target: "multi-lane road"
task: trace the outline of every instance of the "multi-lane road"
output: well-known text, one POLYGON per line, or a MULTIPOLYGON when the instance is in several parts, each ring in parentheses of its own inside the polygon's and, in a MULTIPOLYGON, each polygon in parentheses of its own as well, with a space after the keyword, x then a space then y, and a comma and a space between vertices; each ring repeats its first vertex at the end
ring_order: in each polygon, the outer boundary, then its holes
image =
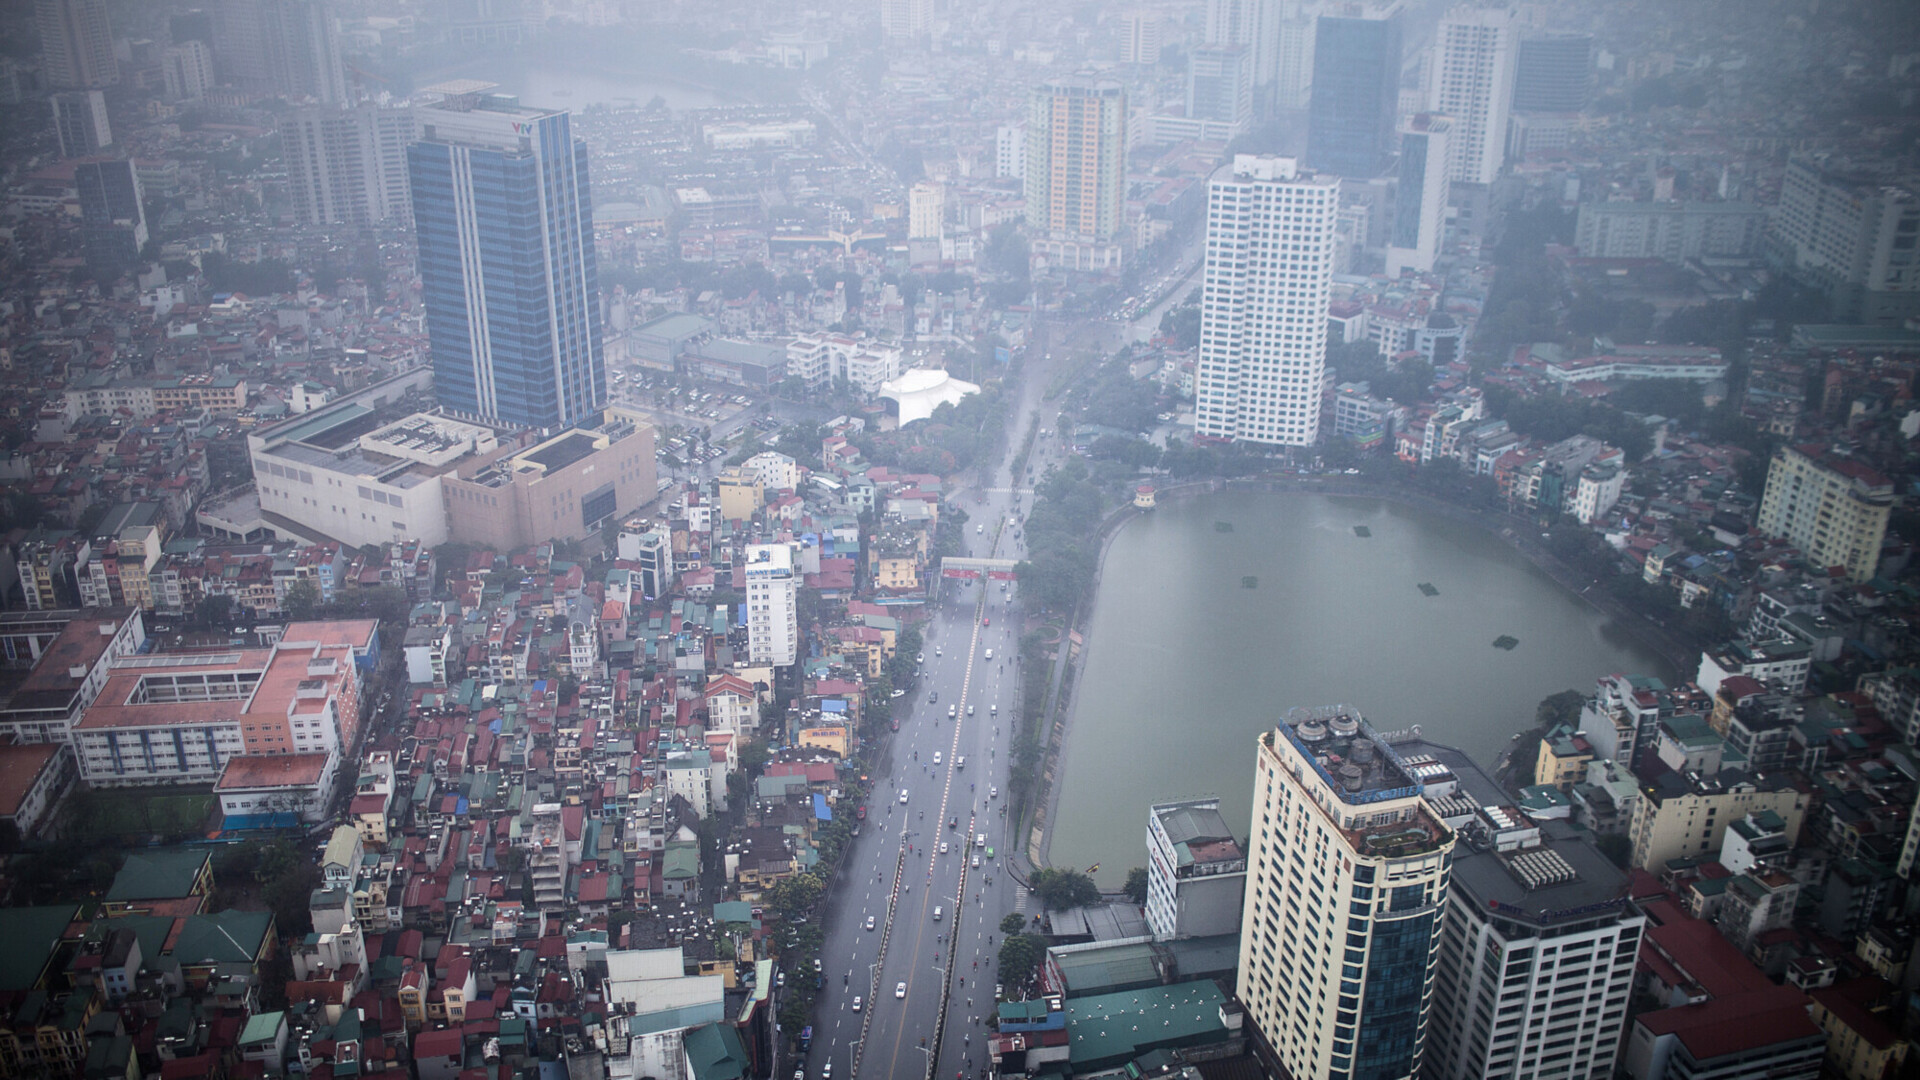
MULTIPOLYGON (((1017 693, 1018 589, 1012 583, 944 581, 926 629, 922 678, 896 710, 901 725, 878 760, 866 820, 843 862, 825 908, 824 987, 816 999, 813 1046, 798 1071, 808 1078, 853 1076, 880 1078, 980 1076, 987 1066, 984 1022, 993 1006, 1000 922, 1008 913, 1037 913, 1005 866, 1013 855, 1004 785, 1017 693)), ((1033 499, 1024 472, 1016 484, 1005 459, 954 501, 966 514, 966 555, 1022 559, 1021 513, 1033 499)), ((1010 457, 1035 419, 1048 378, 1045 353, 1037 351, 1008 424, 1010 457)), ((1036 473, 1057 457, 1056 432, 1035 447, 1036 473)))

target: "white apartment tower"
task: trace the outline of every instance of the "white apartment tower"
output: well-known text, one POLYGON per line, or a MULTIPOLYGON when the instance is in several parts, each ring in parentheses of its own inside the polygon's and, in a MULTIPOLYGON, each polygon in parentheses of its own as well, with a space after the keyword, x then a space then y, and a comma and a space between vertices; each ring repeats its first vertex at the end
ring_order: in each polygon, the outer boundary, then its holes
POLYGON ((419 137, 414 111, 407 107, 391 108, 368 103, 345 109, 329 106, 313 106, 295 110, 283 125, 283 152, 296 215, 304 225, 346 224, 364 226, 405 219, 411 209, 406 147, 419 137))
POLYGON ((1162 36, 1162 18, 1157 12, 1145 9, 1135 9, 1122 13, 1119 23, 1120 46, 1119 51, 1121 63, 1143 66, 1152 66, 1158 63, 1162 36))
POLYGON ((1290 158, 1238 154, 1231 166, 1215 174, 1209 186, 1200 352, 1197 373, 1197 432, 1212 437, 1278 445, 1312 445, 1317 441, 1340 180, 1313 175, 1290 158))
POLYGON ((1317 11, 1312 6, 1290 3, 1283 12, 1275 33, 1275 44, 1273 82, 1271 89, 1271 105, 1278 110, 1304 110, 1310 104, 1317 32, 1317 11))
POLYGON ((996 133, 996 147, 995 178, 1010 178, 1024 180, 1026 172, 1026 132, 1024 124, 1000 125, 996 133))
POLYGON ((1502 168, 1513 91, 1517 43, 1517 23, 1512 9, 1458 5, 1447 12, 1436 29, 1430 103, 1430 111, 1452 117, 1450 176, 1454 183, 1491 184, 1502 168))
POLYGON ((798 578, 794 570, 791 546, 775 544, 747 546, 745 570, 747 594, 750 663, 784 666, 794 663, 798 654, 797 609, 798 578))
POLYGON ((880 9, 882 36, 889 44, 912 43, 924 43, 932 25, 932 0, 881 0, 880 9))
POLYGON ((945 185, 936 181, 927 180, 915 183, 909 190, 909 239, 940 239, 944 234, 947 191, 945 185))
POLYGON ((1323 1080, 1406 1080, 1421 1074, 1442 911, 1446 905, 1455 834, 1432 814, 1414 771, 1349 705, 1294 710, 1258 740, 1248 871, 1238 964, 1237 996, 1289 1074, 1323 1080))

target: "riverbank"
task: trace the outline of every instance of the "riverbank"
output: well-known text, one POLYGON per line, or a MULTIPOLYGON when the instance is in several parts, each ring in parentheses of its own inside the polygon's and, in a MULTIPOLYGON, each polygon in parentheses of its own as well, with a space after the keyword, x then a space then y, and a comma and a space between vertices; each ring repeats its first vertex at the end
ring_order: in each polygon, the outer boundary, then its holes
MULTIPOLYGON (((1097 642, 1096 615, 1104 602, 1113 602, 1102 593, 1112 546, 1122 529, 1142 513, 1165 513, 1168 506, 1211 495, 1269 494, 1335 496, 1371 500, 1416 511, 1457 525, 1468 526, 1483 538, 1491 537, 1548 578, 1557 589, 1542 582, 1531 588, 1585 602, 1556 609, 1568 613, 1584 608, 1604 618, 1593 625, 1607 627, 1610 651, 1618 641, 1631 641, 1628 651, 1650 666, 1646 669, 1667 676, 1691 672, 1699 654, 1693 645, 1617 605, 1592 581, 1572 571, 1538 543, 1529 542, 1539 531, 1527 519, 1467 509, 1401 485, 1359 482, 1345 477, 1333 478, 1263 476, 1237 480, 1214 479, 1170 486, 1157 492, 1160 511, 1140 511, 1129 505, 1112 512, 1102 523, 1092 583, 1073 624, 1082 637, 1080 653, 1056 708, 1045 717, 1049 753, 1040 775, 1046 788, 1035 796, 1036 811, 1022 846, 1039 866, 1051 865, 1051 843, 1060 821, 1061 791, 1067 781, 1066 767, 1080 720, 1078 709, 1084 691, 1103 701, 1102 717, 1116 704, 1103 698, 1100 687, 1083 685, 1087 669, 1095 663, 1089 650, 1098 646, 1115 647, 1111 642, 1097 642), (1662 661, 1671 670, 1660 670, 1662 661)), ((1076 860, 1086 854, 1084 808, 1068 823, 1076 860)), ((1515 711, 1511 727, 1497 737, 1504 742, 1509 732, 1527 726, 1533 710, 1529 699, 1525 720, 1515 711)), ((1564 638, 1555 657, 1582 657, 1584 645, 1570 652, 1564 638)), ((1114 863, 1113 841, 1109 840, 1094 855, 1114 863)), ((1182 708, 1171 698, 1161 703, 1161 710, 1182 708)), ((1569 683, 1587 677, 1586 672, 1568 672, 1569 683)), ((1100 679, 1113 676, 1110 656, 1100 679)), ((1236 603, 1224 595, 1214 597, 1214 602, 1236 603)), ((1503 702, 1501 716, 1505 717, 1512 702, 1503 702)), ((1106 633, 1113 633, 1112 617, 1109 612, 1106 633)), ((1073 782, 1077 791, 1083 787, 1084 777, 1073 782)), ((1609 651, 1603 663, 1619 660, 1609 651)), ((1239 608, 1244 619, 1249 609, 1239 608)), ((1349 565, 1341 574, 1354 572, 1349 565)), ((1517 572, 1520 560, 1512 560, 1517 572)))

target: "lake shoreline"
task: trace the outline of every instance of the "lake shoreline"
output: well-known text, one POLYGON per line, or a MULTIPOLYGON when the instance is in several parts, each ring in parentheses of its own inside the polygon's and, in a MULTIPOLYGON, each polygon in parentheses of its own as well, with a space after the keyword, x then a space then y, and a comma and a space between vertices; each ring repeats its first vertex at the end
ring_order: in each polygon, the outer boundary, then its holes
MULTIPOLYGON (((1225 493, 1372 499, 1435 515, 1468 526, 1499 541, 1553 581, 1565 593, 1623 629, 1642 648, 1658 656, 1676 672, 1687 671, 1699 653, 1636 614, 1615 609, 1579 587, 1576 574, 1518 530, 1533 527, 1528 519, 1471 510, 1397 485, 1274 477, 1198 481, 1156 490, 1157 506, 1225 493)), ((1035 866, 1052 867, 1051 846, 1059 819, 1059 799, 1065 782, 1081 699, 1081 686, 1095 643, 1093 629, 1112 544, 1126 526, 1144 515, 1159 512, 1124 505, 1102 521, 1093 579, 1071 632, 1078 631, 1083 644, 1066 685, 1067 707, 1050 718, 1050 742, 1058 745, 1040 776, 1045 786, 1036 803, 1043 808, 1044 829, 1037 847, 1022 846, 1036 855, 1035 866)), ((1516 730, 1530 730, 1527 723, 1516 730)))

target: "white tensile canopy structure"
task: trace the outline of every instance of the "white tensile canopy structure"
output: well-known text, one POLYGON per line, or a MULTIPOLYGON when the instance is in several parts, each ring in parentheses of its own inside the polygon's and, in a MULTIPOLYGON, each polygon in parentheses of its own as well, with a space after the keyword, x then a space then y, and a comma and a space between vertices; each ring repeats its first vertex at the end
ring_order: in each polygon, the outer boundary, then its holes
POLYGON ((937 407, 943 404, 957 404, 968 395, 979 392, 979 385, 953 378, 942 368, 916 368, 907 371, 897 378, 881 384, 880 396, 897 403, 900 427, 930 417, 937 407))

